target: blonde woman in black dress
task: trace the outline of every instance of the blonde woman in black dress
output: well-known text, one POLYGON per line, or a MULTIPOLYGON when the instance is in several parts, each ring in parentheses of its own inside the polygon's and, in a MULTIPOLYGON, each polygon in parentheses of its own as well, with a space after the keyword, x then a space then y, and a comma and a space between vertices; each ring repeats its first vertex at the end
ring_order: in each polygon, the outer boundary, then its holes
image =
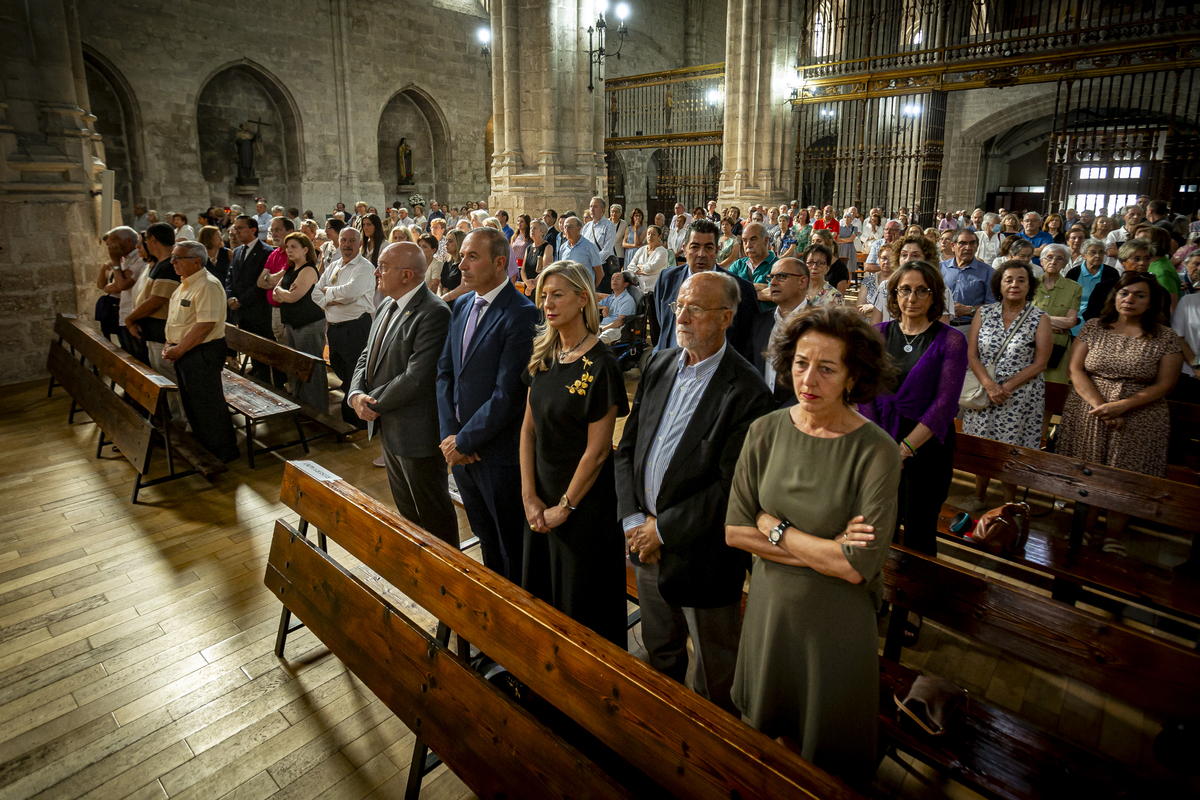
POLYGON ((522 497, 527 519, 523 557, 524 588, 623 648, 626 644, 624 537, 617 515, 612 449, 616 417, 628 415, 628 403, 622 374, 612 351, 598 339, 599 315, 591 271, 573 261, 556 261, 539 273, 534 301, 544 316, 536 335, 532 357, 523 377, 529 389, 520 445, 522 497))

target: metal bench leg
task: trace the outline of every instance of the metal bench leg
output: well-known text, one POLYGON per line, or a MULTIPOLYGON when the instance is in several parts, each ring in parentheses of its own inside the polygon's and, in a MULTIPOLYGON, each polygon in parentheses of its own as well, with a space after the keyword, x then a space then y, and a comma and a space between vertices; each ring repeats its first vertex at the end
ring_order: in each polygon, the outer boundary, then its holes
POLYGON ((142 481, 142 477, 141 473, 137 473, 135 479, 135 484, 133 489, 131 502, 135 505, 138 501, 138 497, 142 481))
POLYGON ((74 418, 78 407, 76 401, 72 399, 69 413, 68 418, 68 424, 73 424, 74 418))
POLYGON ((255 424, 248 415, 246 421, 247 451, 249 468, 254 469, 255 465, 254 458, 254 436, 255 424))
POLYGON ((97 459, 101 458, 103 448, 106 444, 106 443, 103 431, 100 432, 100 437, 96 455, 97 459))
POLYGON ((293 419, 297 429, 300 440, 306 455, 310 453, 310 449, 305 432, 302 425, 299 413, 293 414, 293 419))

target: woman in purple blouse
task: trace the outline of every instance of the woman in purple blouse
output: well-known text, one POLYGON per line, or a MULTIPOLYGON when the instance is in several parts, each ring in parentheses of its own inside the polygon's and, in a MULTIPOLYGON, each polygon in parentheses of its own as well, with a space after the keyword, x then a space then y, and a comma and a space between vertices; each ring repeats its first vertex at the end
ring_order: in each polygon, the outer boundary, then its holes
MULTIPOLYGON (((954 421, 968 363, 967 342, 963 334, 938 320, 945 312, 945 286, 939 270, 926 261, 910 261, 899 266, 887 282, 887 305, 893 320, 876 325, 885 338, 888 353, 900 367, 898 390, 893 394, 880 396, 858 407, 862 415, 881 426, 897 442, 903 466, 899 488, 897 524, 892 541, 935 557, 938 515, 947 497, 952 479, 955 442, 954 421)), ((905 645, 915 644, 920 630, 921 617, 911 613, 905 627, 905 645)))
POLYGON ((888 280, 887 304, 893 320, 876 325, 886 340, 888 352, 900 366, 900 384, 896 394, 880 396, 859 408, 862 414, 879 425, 897 441, 904 467, 900 485, 898 525, 895 541, 930 555, 936 555, 936 532, 938 516, 952 480, 955 433, 954 422, 967 365, 967 341, 960 332, 938 321, 944 311, 944 282, 938 269, 925 261, 914 261, 901 265, 888 280))

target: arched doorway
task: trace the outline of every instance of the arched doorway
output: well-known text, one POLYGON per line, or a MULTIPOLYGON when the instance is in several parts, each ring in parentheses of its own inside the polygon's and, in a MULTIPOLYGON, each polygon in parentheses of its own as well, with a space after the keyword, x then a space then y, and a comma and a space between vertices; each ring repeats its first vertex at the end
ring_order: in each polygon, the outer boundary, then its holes
POLYGON ((197 125, 202 174, 210 189, 209 202, 222 206, 234 198, 266 197, 270 205, 290 205, 299 203, 299 188, 304 171, 302 155, 300 118, 291 95, 275 77, 258 65, 245 61, 219 69, 204 84, 197 101, 197 125), (243 123, 254 138, 251 145, 253 177, 238 179, 239 165, 238 147, 235 137, 243 123))
POLYGON ((95 128, 103 139, 106 166, 115 172, 115 199, 121 202, 123 223, 131 225, 134 220, 133 205, 143 200, 141 185, 143 178, 140 113, 130 87, 118 70, 99 54, 86 48, 83 52, 85 74, 91 111, 96 117, 95 128))
POLYGON ((416 86, 409 86, 393 95, 381 111, 377 130, 379 174, 387 199, 398 199, 406 206, 411 195, 420 194, 428 202, 433 198, 442 203, 449 202, 449 143, 448 128, 440 108, 428 93, 416 86), (411 177, 401 174, 399 147, 403 139, 409 158, 405 163, 405 169, 411 168, 411 177))

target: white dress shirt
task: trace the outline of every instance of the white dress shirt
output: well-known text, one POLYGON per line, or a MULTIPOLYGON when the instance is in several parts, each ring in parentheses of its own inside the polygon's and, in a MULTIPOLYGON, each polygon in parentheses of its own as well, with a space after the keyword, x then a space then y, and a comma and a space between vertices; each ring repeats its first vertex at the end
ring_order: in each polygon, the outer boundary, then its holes
POLYGON ((481 309, 476 324, 476 331, 478 331, 478 327, 481 323, 486 313, 491 309, 499 294, 504 288, 508 281, 503 281, 496 287, 482 296, 487 302, 481 309))
POLYGON ((596 245, 602 260, 606 260, 614 254, 614 246, 617 235, 616 228, 611 220, 606 217, 597 222, 589 221, 582 228, 581 236, 590 240, 596 245))
MULTIPOLYGON (((778 306, 773 310, 775 322, 772 329, 771 340, 783 329, 791 318, 808 306, 808 297, 806 296, 796 308, 785 318, 778 306)), ((768 387, 773 391, 776 384, 776 372, 769 358, 764 360, 764 378, 768 387)))
POLYGON ((324 310, 329 323, 344 323, 358 318, 364 313, 374 313, 373 297, 375 288, 374 265, 360 254, 345 264, 339 259, 328 264, 313 288, 311 295, 314 302, 324 310))
POLYGON ((270 223, 273 218, 270 212, 268 211, 261 214, 256 215, 256 219, 258 223, 258 237, 260 241, 266 242, 268 235, 270 223))

